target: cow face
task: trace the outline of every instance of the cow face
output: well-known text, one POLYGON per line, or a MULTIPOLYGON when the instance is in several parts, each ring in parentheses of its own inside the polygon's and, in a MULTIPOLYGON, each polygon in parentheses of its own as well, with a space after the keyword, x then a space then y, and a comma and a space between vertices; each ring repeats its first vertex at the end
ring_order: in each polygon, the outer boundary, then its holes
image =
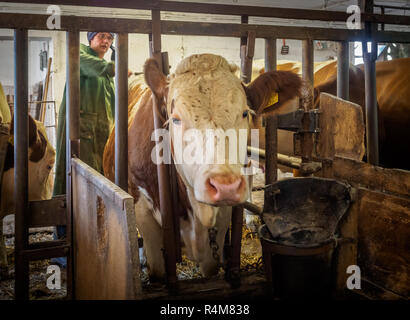
POLYGON ((281 104, 297 95, 301 85, 299 76, 289 73, 293 81, 288 81, 278 73, 266 73, 257 78, 249 87, 243 86, 234 73, 235 69, 222 57, 210 54, 190 56, 182 61, 168 80, 160 71, 155 60, 149 59, 144 66, 145 79, 158 101, 164 105, 168 118, 172 152, 177 170, 188 189, 188 195, 191 201, 197 201, 200 214, 199 218, 204 225, 211 226, 215 223, 215 211, 207 206, 232 206, 244 202, 248 196, 249 182, 240 170, 246 165, 246 134, 252 126, 252 113, 260 114, 271 99, 272 95, 282 89, 277 104, 281 104), (290 88, 283 89, 290 83, 290 88))

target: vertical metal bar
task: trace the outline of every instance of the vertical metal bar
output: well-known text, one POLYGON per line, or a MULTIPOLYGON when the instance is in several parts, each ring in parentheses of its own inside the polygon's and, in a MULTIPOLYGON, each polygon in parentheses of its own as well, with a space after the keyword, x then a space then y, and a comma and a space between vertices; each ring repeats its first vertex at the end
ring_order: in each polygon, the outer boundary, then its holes
POLYGON ((116 72, 115 113, 115 183, 124 190, 128 192, 128 33, 120 33, 116 35, 116 40, 117 51, 115 64, 116 72))
MULTIPOLYGON (((162 220, 163 240, 165 266, 167 274, 167 280, 168 288, 171 294, 175 293, 177 288, 176 267, 176 243, 174 231, 174 215, 172 203, 172 198, 170 190, 170 179, 169 168, 163 163, 157 165, 158 183, 160 198, 160 208, 162 220)), ((152 38, 153 56, 159 64, 162 71, 161 39, 160 16, 160 12, 157 10, 152 10, 152 38)), ((162 106, 158 105, 162 101, 157 101, 155 95, 152 96, 153 104, 154 128, 159 129, 163 127, 163 125, 157 111, 162 106)))
MULTIPOLYGON (((302 78, 309 86, 311 90, 311 96, 314 97, 314 60, 313 39, 306 39, 302 41, 302 78)), ((309 162, 312 156, 313 148, 313 133, 304 132, 302 135, 301 154, 302 152, 302 162, 309 162)), ((313 107, 313 99, 307 99, 307 100, 304 106, 305 111, 310 111, 313 107)), ((309 128, 309 118, 305 116, 303 120, 303 129, 306 130, 309 128)))
MULTIPOLYGON (((266 119, 265 138, 266 159, 265 184, 268 185, 274 183, 277 179, 277 116, 270 116, 266 119)), ((265 71, 275 71, 277 67, 277 62, 276 39, 274 38, 265 39, 265 71)))
MULTIPOLYGON (((367 162, 373 165, 379 165, 379 152, 378 129, 378 112, 377 103, 376 80, 376 70, 377 48, 377 42, 373 41, 371 43, 371 52, 368 54, 367 42, 363 41, 362 44, 362 49, 364 62, 365 78, 365 100, 366 122, 366 132, 367 154, 367 162)), ((367 22, 365 23, 366 37, 367 39, 371 39, 373 32, 377 26, 367 22)), ((366 13, 373 13, 373 0, 366 0, 365 5, 366 13)))
POLYGON ((302 78, 306 81, 308 81, 311 86, 313 91, 314 79, 314 59, 313 40, 311 39, 305 39, 303 40, 302 41, 302 78))
POLYGON ((66 97, 66 169, 67 167, 66 186, 67 216, 67 241, 70 245, 70 252, 67 257, 67 294, 72 296, 68 298, 75 298, 75 294, 73 290, 75 284, 74 267, 74 256, 75 245, 73 242, 73 225, 72 221, 73 217, 72 189, 71 176, 71 157, 80 157, 80 54, 79 50, 80 46, 80 33, 76 30, 66 32, 66 53, 67 59, 66 72, 67 76, 66 97))
POLYGON ((338 43, 337 54, 337 96, 345 100, 349 100, 349 60, 350 62, 349 55, 349 41, 342 41, 338 43))
POLYGON ((24 256, 24 251, 28 245, 28 229, 27 224, 28 202, 28 30, 16 29, 14 33, 14 50, 15 60, 14 64, 15 76, 15 101, 14 124, 14 137, 15 141, 14 148, 14 160, 15 166, 14 179, 15 183, 14 194, 16 211, 15 214, 15 298, 19 300, 29 300, 29 268, 28 261, 24 256))
POLYGON ((158 63, 160 67, 160 70, 163 70, 162 64, 161 47, 161 30, 160 11, 158 10, 152 10, 152 57, 157 60, 158 63))

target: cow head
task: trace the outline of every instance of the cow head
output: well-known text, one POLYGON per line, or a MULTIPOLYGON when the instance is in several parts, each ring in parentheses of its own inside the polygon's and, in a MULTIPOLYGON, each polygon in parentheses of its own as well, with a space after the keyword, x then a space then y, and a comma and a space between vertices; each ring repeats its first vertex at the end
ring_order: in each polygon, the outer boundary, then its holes
POLYGON ((301 82, 300 77, 289 72, 269 72, 261 75, 248 86, 244 86, 234 73, 236 68, 228 63, 223 57, 211 54, 191 55, 180 62, 175 71, 168 79, 160 70, 155 60, 149 58, 144 67, 145 80, 166 113, 168 117, 172 153, 179 174, 187 187, 189 198, 196 208, 195 213, 204 226, 212 227, 215 223, 215 207, 236 205, 242 203, 248 198, 249 180, 242 174, 241 169, 248 164, 244 162, 247 146, 239 146, 241 135, 253 126, 253 116, 262 114, 264 109, 272 100, 272 95, 276 95, 277 109, 300 93, 301 82), (192 161, 185 161, 193 155, 192 161))
MULTIPOLYGON (((40 122, 36 121, 29 116, 29 131, 28 172, 28 187, 29 185, 28 195, 29 201, 43 200, 50 199, 52 195, 53 177, 51 173, 55 160, 55 151, 49 141, 48 141, 44 125, 40 122)), ((14 123, 12 120, 10 128, 10 139, 8 143, 6 158, 4 166, 4 170, 1 194, 1 212, 3 216, 14 212, 14 123)))

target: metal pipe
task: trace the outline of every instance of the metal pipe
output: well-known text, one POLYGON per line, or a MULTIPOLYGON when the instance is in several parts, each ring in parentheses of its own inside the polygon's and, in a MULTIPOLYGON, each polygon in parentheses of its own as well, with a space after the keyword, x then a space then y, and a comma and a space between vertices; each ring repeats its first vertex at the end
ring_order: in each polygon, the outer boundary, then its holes
MULTIPOLYGON (((278 164, 297 169, 300 169, 302 160, 300 158, 289 156, 283 154, 277 153, 277 160, 278 164)), ((248 153, 252 153, 254 154, 258 153, 260 158, 266 159, 266 153, 264 149, 254 148, 256 147, 247 146, 248 153)))
MULTIPOLYGON (((162 34, 171 35, 210 36, 229 37, 241 37, 246 36, 249 31, 254 31, 257 38, 265 38, 274 35, 278 38, 295 39, 313 38, 317 40, 336 41, 360 41, 365 38, 365 34, 364 30, 352 30, 336 28, 303 27, 289 26, 247 25, 228 23, 220 23, 172 21, 161 21, 161 30, 162 34)), ((149 20, 136 19, 130 19, 90 17, 61 16, 61 30, 66 31, 75 28, 81 31, 86 31, 92 29, 97 30, 101 30, 101 26, 108 26, 110 32, 122 32, 146 34, 152 32, 151 24, 149 20)), ((32 14, 6 13, 0 13, 0 28, 29 28, 33 30, 48 30, 47 25, 48 15, 32 14)), ((410 36, 409 32, 386 31, 378 31, 373 34, 373 38, 379 42, 395 42, 406 43, 410 42, 410 36)))
POLYGON ((73 289, 75 280, 73 254, 75 249, 73 236, 73 206, 71 176, 71 157, 80 157, 80 49, 80 35, 78 31, 74 30, 66 32, 66 53, 67 59, 66 72, 67 76, 66 97, 66 179, 67 213, 67 241, 70 245, 70 253, 67 257, 67 289, 68 295, 72 294, 71 298, 75 298, 73 289))
MULTIPOLYGON (((157 165, 158 184, 160 197, 160 208, 162 220, 163 240, 165 267, 167 275, 167 280, 168 288, 171 294, 175 293, 177 287, 176 268, 176 246, 174 220, 174 215, 172 203, 172 198, 170 188, 170 176, 168 167, 163 162, 157 165)), ((153 56, 159 64, 162 71, 161 38, 161 30, 160 11, 152 10, 152 42, 153 56)), ((160 110, 160 106, 155 95, 152 95, 153 107, 154 128, 156 131, 164 127, 157 110, 160 110)))
POLYGON ((15 90, 14 134, 15 143, 14 146, 14 161, 15 165, 14 178, 14 185, 15 210, 16 208, 15 217, 15 298, 19 300, 28 300, 29 296, 29 272, 28 261, 24 256, 24 251, 28 246, 28 227, 27 223, 28 205, 28 104, 28 31, 24 29, 16 29, 14 33, 14 52, 15 60, 14 64, 15 80, 14 86, 15 90))
MULTIPOLYGON (((377 47, 377 41, 371 41, 371 53, 368 52, 367 41, 363 41, 362 44, 362 49, 364 62, 365 82, 365 96, 366 130, 366 142, 367 162, 373 165, 379 165, 379 152, 378 129, 378 111, 377 104, 376 71, 377 47)), ((369 40, 373 34, 377 29, 377 25, 373 25, 367 22, 365 24, 365 30, 369 40)), ((373 12, 373 0, 365 0, 365 10, 368 14, 373 12)))
POLYGON ((116 44, 117 48, 115 66, 116 70, 115 105, 115 183, 121 188, 126 191, 128 191, 128 33, 119 33, 117 35, 116 44))
POLYGON ((345 100, 349 100, 349 46, 349 42, 343 41, 338 43, 337 54, 337 96, 345 100))
MULTIPOLYGON (((311 92, 311 96, 314 97, 314 53, 313 42, 312 38, 307 40, 302 40, 302 78, 310 87, 311 92)), ((306 115, 302 120, 302 125, 305 132, 302 135, 302 142, 301 146, 302 162, 309 162, 312 156, 313 148, 313 134, 307 132, 309 127, 309 119, 306 115)), ((303 107, 307 112, 313 108, 313 99, 305 99, 303 107)))
MULTIPOLYGON (((277 116, 274 115, 267 117, 266 121, 265 136, 266 158, 265 184, 268 185, 274 183, 277 179, 277 129, 278 123, 277 116)), ((277 59, 276 50, 276 39, 270 38, 265 40, 265 68, 266 72, 272 71, 276 70, 277 59)))
POLYGON ((379 163, 378 119, 377 97, 376 86, 376 60, 372 57, 373 53, 377 50, 377 43, 372 41, 372 52, 363 54, 368 57, 364 59, 365 83, 365 98, 366 124, 367 162, 373 165, 378 165, 379 163))

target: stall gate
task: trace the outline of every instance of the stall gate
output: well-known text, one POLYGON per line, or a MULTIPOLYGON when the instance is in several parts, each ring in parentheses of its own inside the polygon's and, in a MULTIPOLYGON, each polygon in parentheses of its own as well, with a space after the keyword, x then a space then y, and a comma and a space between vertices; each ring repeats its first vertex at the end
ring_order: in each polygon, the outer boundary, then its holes
POLYGON ((139 299, 141 294, 140 268, 136 224, 134 210, 134 199, 127 193, 83 162, 78 159, 72 159, 72 168, 73 207, 74 217, 73 222, 74 264, 74 298, 79 299, 139 299))

